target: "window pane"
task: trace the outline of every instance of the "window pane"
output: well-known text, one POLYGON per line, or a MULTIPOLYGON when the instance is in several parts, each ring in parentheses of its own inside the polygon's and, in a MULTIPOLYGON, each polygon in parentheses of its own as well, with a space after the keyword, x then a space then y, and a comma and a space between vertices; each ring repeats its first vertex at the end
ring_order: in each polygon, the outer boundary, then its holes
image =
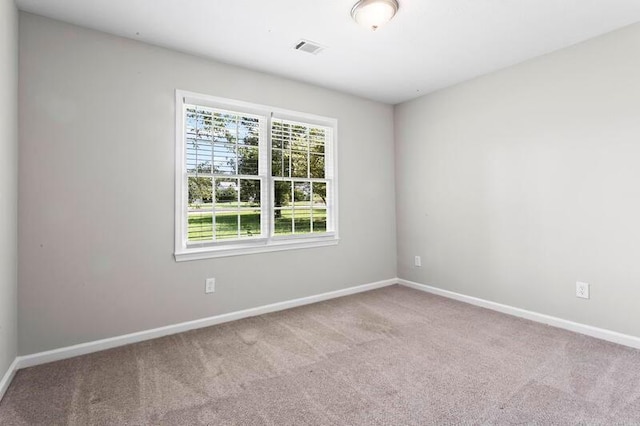
POLYGON ((278 148, 286 149, 290 149, 292 144, 292 140, 294 137, 292 134, 292 125, 288 123, 280 121, 274 120, 272 123, 272 146, 278 148))
POLYGON ((285 177, 290 177, 289 168, 289 151, 284 151, 280 149, 274 148, 272 151, 272 176, 285 177))
POLYGON ((313 232, 326 232, 327 222, 327 209, 313 209, 313 232))
POLYGON ((324 129, 318 128, 310 128, 309 131, 309 138, 312 143, 319 144, 324 144, 326 139, 326 133, 324 129))
POLYGON ((258 153, 258 148, 251 147, 239 146, 238 149, 238 174, 245 175, 258 175, 258 162, 259 158, 258 153))
POLYGON ((274 122, 275 127, 274 132, 272 135, 272 143, 277 147, 285 149, 290 149, 291 141, 291 126, 287 123, 278 122, 274 122))
POLYGON ((281 177, 283 176, 282 151, 282 150, 273 147, 272 152, 272 176, 276 176, 281 177))
POLYGON ((212 218, 213 217, 211 212, 206 213, 204 212, 188 212, 188 241, 195 241, 212 240, 213 235, 212 218))
POLYGON ((237 213, 232 212, 228 213, 216 213, 216 240, 220 240, 238 238, 238 224, 239 218, 237 213))
POLYGON ((246 145, 255 146, 257 147, 259 142, 259 119, 250 117, 241 117, 238 131, 240 139, 239 143, 246 145))
POLYGON ((195 137, 196 128, 197 128, 196 124, 196 120, 197 116, 195 107, 187 107, 185 115, 185 130, 188 137, 195 137))
POLYGON ((294 177, 308 177, 308 152, 291 151, 291 163, 292 167, 291 176, 294 177))
POLYGON ((253 237, 260 236, 261 232, 260 214, 260 210, 254 210, 250 211, 243 211, 240 215, 240 237, 253 237))
POLYGON ((240 199, 241 207, 260 207, 260 193, 261 191, 260 180, 256 179, 240 179, 240 199))
POLYGON ((307 129, 305 126, 297 125, 292 125, 291 150, 307 151, 309 146, 307 134, 307 129))
POLYGON ((291 234, 292 232, 292 221, 293 215, 291 209, 276 209, 274 212, 274 232, 276 235, 291 234))
POLYGON ((283 157, 282 161, 283 167, 283 177, 291 177, 291 165, 290 161, 291 159, 291 155, 290 151, 283 151, 283 157))
POLYGON ((196 241, 211 240, 213 237, 212 214, 213 179, 210 177, 188 177, 188 211, 187 224, 188 222, 187 237, 187 241, 196 241))
POLYGON ((212 178, 208 177, 188 177, 188 196, 189 208, 194 208, 193 205, 198 205, 209 204, 211 207, 212 199, 212 193, 213 187, 212 178))
POLYGON ((201 140, 211 141, 212 137, 212 121, 211 112, 198 108, 188 108, 185 118, 185 129, 187 138, 191 138, 201 140))
POLYGON ((291 182, 276 181, 274 184, 274 207, 278 207, 289 206, 291 202, 291 188, 292 190, 291 182))
POLYGON ((307 209, 295 209, 294 212, 294 225, 296 234, 303 233, 310 233, 311 214, 311 210, 307 209))
POLYGON ((311 198, 311 184, 308 182, 294 182, 294 198, 295 206, 309 206, 311 198))
POLYGON ((210 142, 189 138, 186 142, 187 149, 186 154, 187 171, 190 173, 211 173, 212 153, 212 146, 210 142))
POLYGON ((229 143, 236 143, 237 139, 237 126, 238 116, 224 113, 215 113, 214 116, 214 133, 217 141, 229 143))
POLYGON ((236 146, 233 144, 215 143, 213 147, 214 161, 214 173, 223 174, 236 174, 236 146))
POLYGON ((198 162, 195 148, 191 148, 195 143, 195 139, 187 139, 186 142, 187 149, 186 152, 186 164, 187 172, 191 173, 195 173, 197 169, 196 167, 198 162))
POLYGON ((211 240, 213 236, 212 217, 212 203, 213 179, 209 177, 188 177, 188 219, 187 217, 188 226, 187 237, 188 241, 194 241, 211 240))
POLYGON ((313 202, 314 206, 326 206, 326 195, 327 183, 319 183, 315 182, 312 184, 313 192, 313 202))
POLYGON ((310 178, 325 178, 325 159, 324 155, 311 154, 310 159, 310 178))
POLYGON ((238 207, 239 194, 238 181, 237 179, 221 178, 216 178, 216 209, 233 209, 238 207))
POLYGON ((313 153, 320 154, 324 154, 325 152, 325 147, 324 143, 311 143, 310 146, 310 152, 313 153))
POLYGON ((273 120, 271 130, 271 141, 272 147, 277 148, 282 148, 282 143, 283 135, 282 126, 281 122, 273 120))

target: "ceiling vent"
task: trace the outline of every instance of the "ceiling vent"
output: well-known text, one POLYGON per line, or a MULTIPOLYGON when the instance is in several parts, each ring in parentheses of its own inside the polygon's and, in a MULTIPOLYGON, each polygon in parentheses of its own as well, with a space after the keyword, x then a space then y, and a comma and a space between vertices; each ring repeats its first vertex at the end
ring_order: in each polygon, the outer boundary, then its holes
POLYGON ((323 50, 325 48, 321 46, 314 42, 313 42, 306 40, 301 40, 295 45, 294 49, 300 51, 316 55, 317 54, 323 50))

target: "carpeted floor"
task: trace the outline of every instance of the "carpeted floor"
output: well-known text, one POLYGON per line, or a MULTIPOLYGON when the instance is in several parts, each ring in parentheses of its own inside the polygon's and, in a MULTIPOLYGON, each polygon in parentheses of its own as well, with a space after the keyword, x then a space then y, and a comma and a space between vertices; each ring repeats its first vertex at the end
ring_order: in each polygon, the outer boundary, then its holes
POLYGON ((194 425, 199 424, 222 425, 324 425, 521 424, 640 424, 640 351, 575 334, 398 286, 394 286, 361 294, 176 335, 19 371, 0 406, 0 425, 194 425))

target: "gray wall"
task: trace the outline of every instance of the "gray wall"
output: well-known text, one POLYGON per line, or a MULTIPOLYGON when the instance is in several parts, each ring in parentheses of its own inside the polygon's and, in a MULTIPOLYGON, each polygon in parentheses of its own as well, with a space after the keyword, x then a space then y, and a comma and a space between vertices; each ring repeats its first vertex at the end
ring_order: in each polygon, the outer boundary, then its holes
POLYGON ((395 107, 398 270, 402 278, 583 323, 640 336, 640 50, 640 24, 528 62, 395 107), (587 301, 575 298, 575 282, 579 280, 591 283, 592 299, 587 301), (413 255, 423 256, 423 268, 413 268, 413 255))
POLYGON ((0 268, 0 380, 4 375, 17 354, 17 253, 18 249, 17 234, 18 147, 17 122, 18 52, 18 15, 13 0, 0 0, 0 63, 2 67, 0 74, 0 268))
POLYGON ((20 16, 20 153, 19 350, 22 355, 339 289, 395 277, 396 268, 393 143, 393 110, 390 106, 88 30, 22 12, 20 16), (332 247, 177 263, 173 260, 174 202, 174 92, 177 88, 338 118, 339 122, 340 244, 332 247), (212 276, 217 278, 217 289, 214 295, 204 295, 204 279, 212 276))

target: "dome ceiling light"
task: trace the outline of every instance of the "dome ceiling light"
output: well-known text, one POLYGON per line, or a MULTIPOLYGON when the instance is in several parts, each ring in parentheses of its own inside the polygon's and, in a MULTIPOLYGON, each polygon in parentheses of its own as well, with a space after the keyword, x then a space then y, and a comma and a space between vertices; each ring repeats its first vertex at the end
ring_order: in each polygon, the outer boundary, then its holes
POLYGON ((399 5, 397 0, 359 0, 353 7, 351 11, 352 18, 359 24, 374 31, 392 19, 398 11, 399 5))

